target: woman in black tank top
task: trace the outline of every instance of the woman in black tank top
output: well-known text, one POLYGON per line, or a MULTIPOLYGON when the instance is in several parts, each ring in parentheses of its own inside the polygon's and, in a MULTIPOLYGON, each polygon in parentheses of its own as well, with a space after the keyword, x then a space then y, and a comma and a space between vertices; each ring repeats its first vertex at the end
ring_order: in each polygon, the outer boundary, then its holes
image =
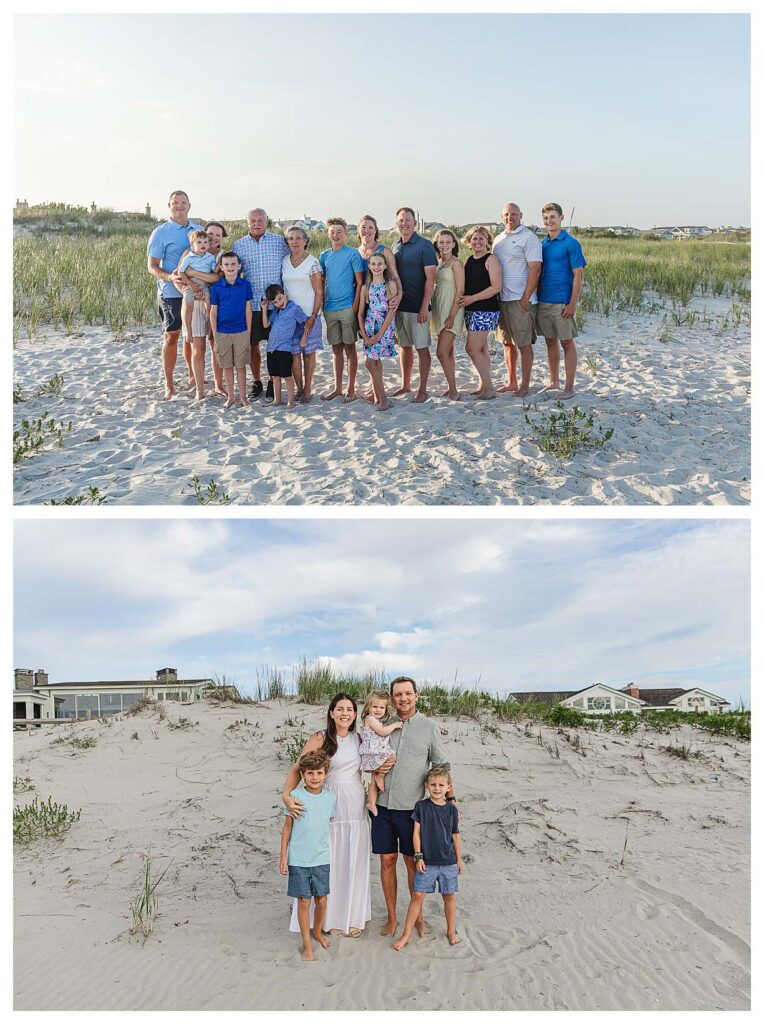
POLYGON ((464 308, 466 325, 468 333, 466 349, 480 377, 480 387, 471 393, 478 398, 491 399, 497 397, 491 378, 490 356, 487 342, 489 333, 497 329, 499 317, 499 295, 502 283, 502 270, 498 259, 490 251, 493 240, 491 233, 486 227, 476 226, 469 231, 463 241, 472 249, 473 254, 465 263, 465 293, 458 304, 464 308))

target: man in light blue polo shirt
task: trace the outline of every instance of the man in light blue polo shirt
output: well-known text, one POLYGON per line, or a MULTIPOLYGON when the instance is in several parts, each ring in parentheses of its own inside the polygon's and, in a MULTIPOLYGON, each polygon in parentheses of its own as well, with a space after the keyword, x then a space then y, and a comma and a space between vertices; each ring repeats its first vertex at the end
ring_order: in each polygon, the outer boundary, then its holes
MULTIPOLYGON (((165 382, 164 401, 172 398, 175 393, 173 374, 177 359, 178 338, 182 328, 181 308, 183 296, 177 286, 177 269, 181 256, 189 247, 189 234, 195 230, 201 230, 201 226, 189 220, 190 201, 185 191, 177 190, 171 193, 168 203, 170 215, 167 221, 153 230, 147 248, 148 272, 157 279, 158 300, 164 331, 162 359, 165 382)), ((183 353, 191 383, 194 383, 190 340, 183 344, 183 353)))
POLYGON ((577 330, 574 317, 583 282, 583 268, 586 264, 580 243, 562 227, 563 213, 561 206, 551 202, 542 208, 543 223, 548 233, 542 244, 542 265, 537 312, 537 330, 545 337, 551 381, 544 391, 559 391, 560 343, 563 347, 565 362, 565 386, 560 397, 565 400, 573 397, 577 358, 575 340, 577 330))

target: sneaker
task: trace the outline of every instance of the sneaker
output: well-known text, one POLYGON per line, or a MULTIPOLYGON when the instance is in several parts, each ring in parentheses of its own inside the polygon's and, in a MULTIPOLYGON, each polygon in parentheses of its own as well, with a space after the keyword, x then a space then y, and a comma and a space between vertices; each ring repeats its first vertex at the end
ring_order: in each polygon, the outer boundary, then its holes
POLYGON ((254 381, 250 392, 250 396, 253 400, 257 398, 262 394, 263 390, 263 386, 261 381, 257 380, 258 381, 254 381))
MULTIPOLYGON (((274 399, 274 389, 273 380, 269 378, 267 385, 265 395, 266 399, 274 399)), ((262 385, 261 388, 262 391, 262 385)))

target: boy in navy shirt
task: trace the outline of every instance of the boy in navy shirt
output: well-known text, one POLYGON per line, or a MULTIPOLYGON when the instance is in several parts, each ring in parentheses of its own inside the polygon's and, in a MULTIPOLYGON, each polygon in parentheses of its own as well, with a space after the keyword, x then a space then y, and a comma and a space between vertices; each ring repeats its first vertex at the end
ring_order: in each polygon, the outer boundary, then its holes
POLYGON ((249 404, 246 392, 246 368, 249 364, 250 354, 249 342, 252 316, 252 300, 253 296, 251 284, 240 276, 241 265, 239 256, 230 250, 221 255, 220 264, 224 277, 210 287, 210 323, 213 334, 217 359, 223 371, 227 395, 227 400, 224 407, 229 408, 235 404, 234 389, 234 371, 235 367, 241 405, 246 408, 249 404))
POLYGON ((422 911, 425 894, 435 892, 436 882, 443 901, 449 944, 454 945, 460 941, 455 928, 455 895, 458 890, 458 875, 464 870, 461 858, 458 812, 452 798, 447 797, 451 786, 450 771, 436 765, 427 773, 426 782, 429 798, 417 802, 411 816, 414 822, 413 842, 416 871, 412 896, 401 938, 393 944, 393 949, 400 950, 409 942, 414 926, 422 911))
POLYGON ((330 866, 329 823, 336 810, 336 795, 323 789, 330 759, 322 750, 313 750, 301 756, 297 765, 304 787, 293 790, 291 795, 300 799, 305 805, 305 811, 299 819, 293 819, 287 810, 281 836, 280 873, 289 876, 287 895, 297 899, 297 912, 303 944, 302 960, 314 960, 309 919, 311 898, 314 902, 313 938, 324 948, 329 947, 329 941, 322 932, 330 886, 330 866))
POLYGON ((295 382, 292 374, 293 356, 293 341, 302 337, 304 325, 309 318, 302 308, 288 298, 288 294, 280 285, 272 284, 266 290, 266 296, 261 302, 263 328, 270 328, 267 345, 267 367, 274 386, 274 396, 272 404, 277 405, 281 404, 281 382, 285 381, 287 393, 287 409, 295 409, 295 382), (274 310, 268 311, 269 303, 273 304, 274 310))

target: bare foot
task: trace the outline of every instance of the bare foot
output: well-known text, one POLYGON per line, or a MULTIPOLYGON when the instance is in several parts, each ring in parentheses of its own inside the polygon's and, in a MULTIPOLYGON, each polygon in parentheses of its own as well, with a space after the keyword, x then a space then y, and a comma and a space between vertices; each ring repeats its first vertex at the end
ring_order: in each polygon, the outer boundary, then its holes
POLYGON ((322 933, 314 931, 313 934, 313 938, 325 949, 329 948, 330 943, 328 938, 325 937, 322 933))
POLYGON ((459 401, 461 396, 460 397, 460 392, 456 391, 452 393, 448 391, 444 393, 446 397, 453 401, 459 401))
POLYGON ((419 936, 422 937, 429 934, 429 929, 425 922, 423 918, 420 918, 416 921, 414 926, 419 936))
POLYGON ((224 405, 224 408, 227 409, 232 407, 237 404, 237 400, 235 399, 228 399, 224 405))
POLYGON ((343 398, 343 403, 346 404, 350 403, 356 400, 356 396, 355 392, 348 392, 343 398))
POLYGON ((362 936, 362 930, 357 928, 350 928, 347 933, 345 933, 346 937, 356 938, 362 936))
POLYGON ((222 390, 217 387, 216 386, 214 390, 212 393, 214 396, 219 397, 226 397, 226 391, 222 390))
POLYGON ((165 386, 164 395, 163 401, 167 401, 171 399, 175 396, 176 392, 174 387, 165 386))
POLYGON ((246 398, 242 398, 240 401, 241 406, 244 408, 249 408, 251 404, 246 398))
POLYGON ((453 934, 449 933, 447 936, 448 940, 451 945, 455 945, 459 943, 460 939, 455 932, 453 934))
POLYGON ((299 399, 300 404, 304 404, 306 405, 310 403, 312 398, 312 394, 308 392, 304 392, 299 399))
POLYGON ((388 919, 387 923, 385 925, 380 931, 380 935, 384 937, 389 937, 394 935, 397 929, 397 920, 392 920, 388 919))
POLYGON ((414 403, 423 403, 427 400, 428 396, 428 392, 419 390, 413 398, 412 401, 414 403))
POLYGON ((542 393, 546 392, 555 391, 559 391, 560 389, 559 383, 551 383, 542 389, 542 393))
POLYGON ((498 388, 497 391, 499 393, 517 392, 519 389, 517 383, 509 383, 498 388))
POLYGON ((568 400, 573 397, 574 391, 572 387, 570 388, 566 387, 560 396, 560 400, 568 400))
POLYGON ((377 407, 380 411, 384 411, 390 408, 389 399, 385 398, 384 402, 375 403, 377 407))
POLYGON ((335 387, 332 391, 325 394, 321 396, 322 400, 327 401, 332 400, 342 395, 342 391, 335 387))
POLYGON ((303 389, 301 388, 295 388, 295 392, 294 395, 295 401, 299 401, 303 393, 303 389))
POLYGON ((287 402, 286 407, 288 409, 292 409, 296 408, 296 404, 293 400, 292 402, 287 402))
POLYGON ((406 387, 402 386, 393 392, 393 396, 397 396, 402 395, 407 393, 411 393, 411 386, 406 387))
POLYGON ((312 946, 308 947, 304 946, 302 952, 302 961, 313 961, 314 959, 313 951, 312 946))
POLYGON ((489 392, 483 392, 476 394, 475 398, 482 400, 488 400, 497 398, 497 393, 494 389, 489 392))
POLYGON ((529 387, 520 387, 516 393, 516 397, 526 398, 529 393, 529 387))
POLYGON ((198 403, 203 401, 207 398, 206 394, 202 393, 201 394, 197 393, 195 397, 192 401, 192 404, 198 403))
POLYGON ((397 951, 399 951, 405 947, 408 943, 410 937, 403 935, 398 941, 392 944, 392 948, 397 951))

